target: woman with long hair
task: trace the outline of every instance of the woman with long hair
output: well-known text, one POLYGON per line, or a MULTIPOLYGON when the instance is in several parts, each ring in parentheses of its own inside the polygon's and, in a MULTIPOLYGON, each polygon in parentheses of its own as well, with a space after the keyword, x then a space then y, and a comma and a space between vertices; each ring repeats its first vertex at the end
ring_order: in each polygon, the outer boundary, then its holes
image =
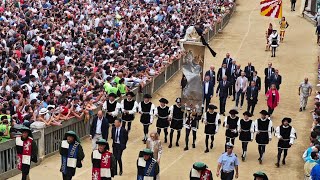
POLYGON ((267 91, 266 96, 267 104, 268 108, 268 112, 269 116, 271 116, 274 110, 278 105, 279 104, 280 96, 275 84, 271 84, 271 86, 269 90, 267 91))

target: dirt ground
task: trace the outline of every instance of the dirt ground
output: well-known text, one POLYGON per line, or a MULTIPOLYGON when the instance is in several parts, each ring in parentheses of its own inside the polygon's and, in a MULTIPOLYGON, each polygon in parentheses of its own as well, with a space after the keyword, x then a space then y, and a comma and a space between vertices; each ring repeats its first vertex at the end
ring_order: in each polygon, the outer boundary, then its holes
MULTIPOLYGON (((259 166, 257 145, 255 142, 249 143, 247 161, 240 162, 239 180, 253 179, 252 174, 259 170, 266 172, 271 180, 277 180, 284 179, 289 177, 293 180, 303 180, 303 161, 301 157, 303 152, 309 144, 308 140, 311 124, 311 116, 309 112, 312 108, 312 104, 313 98, 309 99, 309 104, 307 110, 301 113, 299 111, 299 104, 298 87, 299 83, 303 81, 304 77, 309 77, 310 82, 315 86, 316 80, 316 61, 317 51, 315 31, 315 27, 304 19, 297 12, 290 12, 289 1, 283 1, 284 5, 283 14, 287 19, 290 25, 287 31, 284 43, 278 48, 277 57, 271 59, 271 53, 264 51, 265 41, 265 32, 270 21, 279 29, 278 22, 279 21, 260 16, 259 11, 259 2, 255 0, 237 0, 237 10, 227 27, 211 42, 211 46, 216 50, 218 54, 216 58, 211 57, 208 50, 206 53, 205 70, 212 64, 215 65, 217 71, 226 53, 230 52, 233 58, 244 67, 250 60, 257 69, 260 77, 264 80, 263 70, 267 66, 268 62, 272 62, 274 67, 278 69, 283 78, 280 91, 280 106, 275 110, 273 120, 274 126, 278 126, 283 117, 291 117, 293 120, 292 125, 297 131, 298 138, 290 150, 287 160, 287 165, 276 168, 274 164, 276 160, 277 148, 277 139, 274 137, 270 144, 266 148, 265 158, 263 164, 259 166)), ((160 177, 164 180, 187 180, 189 176, 189 171, 195 161, 202 161, 206 163, 215 175, 218 158, 224 150, 225 136, 224 137, 225 129, 220 127, 218 134, 215 137, 215 147, 209 153, 205 154, 204 129, 204 125, 201 124, 197 134, 196 148, 188 151, 183 151, 184 145, 185 130, 182 131, 182 135, 180 141, 180 147, 167 148, 168 144, 163 144, 164 148, 160 166, 160 177)), ((136 179, 136 161, 139 151, 145 147, 141 141, 142 137, 142 127, 137 118, 133 124, 133 129, 129 137, 128 147, 123 154, 124 174, 113 179, 136 179)), ((40 166, 31 169, 30 177, 34 180, 46 178, 48 180, 61 179, 61 175, 59 171, 60 165, 60 157, 56 155, 46 159, 40 166)), ((165 96, 169 101, 170 106, 174 101, 180 94, 179 82, 180 84, 181 73, 179 73, 160 90, 154 95, 153 102, 158 105, 158 99, 165 96)), ((88 138, 82 144, 84 147, 86 157, 84 161, 84 168, 78 169, 74 179, 79 180, 87 180, 91 178, 91 162, 90 164, 91 144, 88 138)), ((259 101, 255 111, 255 120, 259 116, 258 112, 263 109, 267 108, 262 90, 259 96, 259 101)), ((241 142, 237 139, 235 145, 234 151, 240 158, 241 154, 241 142)), ((230 98, 227 102, 227 111, 231 109, 235 105, 230 98)), ((218 105, 218 100, 216 97, 212 99, 212 103, 218 105)), ((21 174, 11 179, 21 179, 21 174)), ((150 129, 155 130, 155 122, 150 129)), ((300 6, 299 0, 296 7, 300 6)), ((245 111, 241 109, 240 114, 245 111)))

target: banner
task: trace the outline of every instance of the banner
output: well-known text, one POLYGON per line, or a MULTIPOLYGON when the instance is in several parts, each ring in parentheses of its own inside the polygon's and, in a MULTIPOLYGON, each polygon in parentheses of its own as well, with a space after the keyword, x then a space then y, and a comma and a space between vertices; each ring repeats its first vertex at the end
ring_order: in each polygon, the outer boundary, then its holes
POLYGON ((282 0, 262 0, 260 3, 261 13, 259 13, 263 16, 265 16, 275 18, 282 18, 282 0))

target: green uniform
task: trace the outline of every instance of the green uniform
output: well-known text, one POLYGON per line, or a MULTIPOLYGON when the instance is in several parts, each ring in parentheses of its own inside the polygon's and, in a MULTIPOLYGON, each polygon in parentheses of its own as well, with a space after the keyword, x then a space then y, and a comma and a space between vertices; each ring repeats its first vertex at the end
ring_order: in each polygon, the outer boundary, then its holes
POLYGON ((109 88, 113 87, 112 86, 108 81, 106 81, 103 86, 105 91, 108 92, 109 88))
POLYGON ((118 84, 117 87, 119 90, 121 94, 126 94, 126 85, 124 84, 118 84))
POLYGON ((116 76, 113 81, 114 82, 117 84, 119 84, 119 81, 122 79, 120 77, 116 76))

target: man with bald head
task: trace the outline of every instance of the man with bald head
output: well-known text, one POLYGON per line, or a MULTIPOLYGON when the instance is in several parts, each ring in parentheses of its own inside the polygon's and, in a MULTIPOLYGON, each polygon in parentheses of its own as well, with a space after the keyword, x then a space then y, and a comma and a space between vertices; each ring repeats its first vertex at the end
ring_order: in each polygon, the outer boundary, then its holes
POLYGON ((92 145, 93 151, 96 147, 96 141, 100 140, 98 139, 103 139, 107 140, 108 138, 108 134, 109 124, 107 119, 103 116, 103 112, 101 111, 102 110, 98 111, 97 115, 93 120, 92 124, 90 128, 90 138, 92 141, 92 145))
POLYGON ((303 80, 305 81, 301 83, 299 87, 300 104, 300 110, 299 108, 300 113, 301 111, 306 109, 307 101, 308 101, 308 97, 311 95, 312 91, 312 85, 308 82, 308 78, 307 77, 303 80))
POLYGON ((230 83, 231 82, 227 81, 227 76, 223 76, 221 81, 219 81, 219 84, 216 91, 216 96, 218 97, 219 94, 220 106, 220 114, 225 116, 225 113, 226 99, 231 96, 228 96, 228 89, 230 85, 230 83))

